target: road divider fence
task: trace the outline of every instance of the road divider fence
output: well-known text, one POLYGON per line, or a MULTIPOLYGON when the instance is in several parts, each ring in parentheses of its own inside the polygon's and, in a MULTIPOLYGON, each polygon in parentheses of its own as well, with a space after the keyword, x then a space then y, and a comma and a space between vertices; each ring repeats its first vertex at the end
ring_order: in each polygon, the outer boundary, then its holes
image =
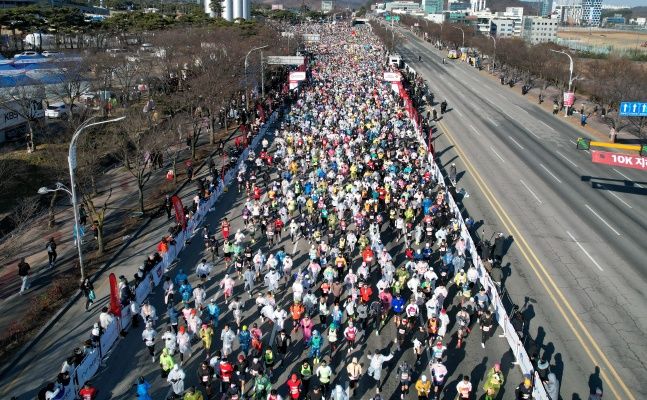
MULTIPOLYGON (((478 272, 480 285, 485 288, 490 301, 493 306, 495 315, 512 352, 524 376, 530 377, 533 381, 533 398, 537 400, 551 400, 548 395, 525 349, 521 340, 512 325, 497 288, 486 269, 477 251, 476 245, 466 225, 459 208, 450 193, 446 189, 446 198, 452 212, 460 226, 460 236, 464 241, 473 263, 478 272)), ((435 161, 426 136, 421 127, 419 114, 414 106, 409 94, 404 87, 400 85, 398 94, 404 101, 406 110, 415 127, 419 142, 427 149, 427 155, 429 163, 432 167, 432 173, 439 184, 446 188, 449 186, 435 161)), ((412 67, 405 63, 405 70, 416 76, 416 72, 412 67)))

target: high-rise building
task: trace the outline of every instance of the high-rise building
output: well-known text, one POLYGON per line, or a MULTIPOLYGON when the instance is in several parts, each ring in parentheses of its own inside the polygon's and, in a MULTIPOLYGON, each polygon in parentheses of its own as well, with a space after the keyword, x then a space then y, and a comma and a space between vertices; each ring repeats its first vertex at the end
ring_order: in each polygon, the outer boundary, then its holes
POLYGON ((602 6, 602 0, 582 0, 582 24, 589 26, 599 26, 600 22, 602 6))
POLYGON ((470 9, 472 13, 484 10, 485 8, 485 4, 486 4, 485 0, 470 0, 470 9))
POLYGON ((440 14, 443 10, 443 5, 444 1, 442 0, 422 0, 421 5, 422 10, 427 14, 440 14))
POLYGON ((550 16, 552 12, 553 6, 553 0, 542 0, 541 3, 541 16, 546 17, 550 16))
POLYGON ((221 6, 221 17, 227 21, 231 21, 237 19, 251 19, 251 0, 204 0, 204 11, 212 18, 216 17, 211 6, 212 2, 219 1, 221 6))
POLYGON ((321 3, 321 12, 324 13, 328 13, 334 10, 334 1, 330 0, 322 0, 321 3))

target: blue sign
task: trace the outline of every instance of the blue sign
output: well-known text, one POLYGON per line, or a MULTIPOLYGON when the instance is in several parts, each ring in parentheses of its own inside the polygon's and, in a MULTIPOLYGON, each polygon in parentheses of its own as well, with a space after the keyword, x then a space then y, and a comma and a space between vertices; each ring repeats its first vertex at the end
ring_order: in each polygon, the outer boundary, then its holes
POLYGON ((619 116, 636 117, 643 117, 647 116, 647 103, 643 102, 644 103, 638 102, 622 102, 620 105, 620 111, 619 116))

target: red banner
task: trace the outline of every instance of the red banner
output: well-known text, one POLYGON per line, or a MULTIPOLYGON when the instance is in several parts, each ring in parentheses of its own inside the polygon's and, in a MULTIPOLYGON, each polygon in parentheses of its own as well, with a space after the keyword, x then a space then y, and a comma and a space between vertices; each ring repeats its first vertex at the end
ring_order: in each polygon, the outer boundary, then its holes
POLYGON ((109 274, 110 292, 110 311, 113 315, 117 316, 121 316, 121 309, 120 296, 118 288, 117 279, 114 273, 109 274))
POLYGON ((176 219, 177 223, 181 225, 184 230, 186 227, 186 215, 185 215, 183 206, 180 198, 176 195, 174 195, 171 199, 172 203, 174 207, 176 219))
POLYGON ((592 150, 591 153, 593 163, 597 163, 614 166, 643 170, 647 170, 647 157, 643 157, 636 155, 624 154, 592 150))

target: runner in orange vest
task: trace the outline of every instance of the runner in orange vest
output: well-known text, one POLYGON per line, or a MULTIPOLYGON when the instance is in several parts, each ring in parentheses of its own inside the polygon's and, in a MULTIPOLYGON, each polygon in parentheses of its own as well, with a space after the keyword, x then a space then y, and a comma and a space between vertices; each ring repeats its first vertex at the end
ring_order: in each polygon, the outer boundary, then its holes
POLYGON ((290 312, 292 316, 293 320, 293 332, 297 332, 299 328, 300 321, 305 310, 304 306, 303 305, 300 301, 296 300, 295 301, 290 307, 290 312))

